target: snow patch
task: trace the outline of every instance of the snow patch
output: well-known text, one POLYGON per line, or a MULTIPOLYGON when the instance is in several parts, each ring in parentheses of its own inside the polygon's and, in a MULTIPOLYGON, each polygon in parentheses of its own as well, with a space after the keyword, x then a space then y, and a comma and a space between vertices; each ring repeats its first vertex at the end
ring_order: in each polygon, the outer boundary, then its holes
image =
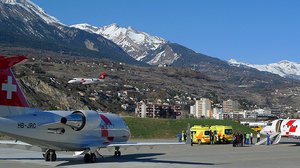
POLYGON ((29 0, 0 0, 2 2, 6 4, 14 5, 18 5, 26 10, 31 13, 34 14, 38 15, 39 17, 47 23, 49 24, 53 23, 57 23, 58 24, 63 25, 63 24, 59 22, 56 18, 47 14, 46 13, 43 9, 36 5, 32 2, 29 0))
POLYGON ((273 63, 265 65, 250 64, 236 61, 237 60, 231 59, 228 62, 230 65, 239 67, 242 66, 250 67, 256 69, 260 71, 264 71, 279 75, 283 77, 288 77, 295 76, 298 78, 300 78, 300 63, 293 62, 285 60, 281 61, 277 63, 273 63))
POLYGON ((155 36, 153 36, 149 34, 144 32, 140 32, 129 26, 129 27, 125 28, 118 25, 114 23, 115 24, 107 25, 109 26, 98 27, 92 26, 88 24, 80 24, 70 26, 73 27, 89 32, 94 33, 101 35, 117 44, 131 56, 137 60, 140 61, 147 56, 149 50, 150 51, 154 51, 155 50, 164 44, 168 42, 162 38, 155 36))

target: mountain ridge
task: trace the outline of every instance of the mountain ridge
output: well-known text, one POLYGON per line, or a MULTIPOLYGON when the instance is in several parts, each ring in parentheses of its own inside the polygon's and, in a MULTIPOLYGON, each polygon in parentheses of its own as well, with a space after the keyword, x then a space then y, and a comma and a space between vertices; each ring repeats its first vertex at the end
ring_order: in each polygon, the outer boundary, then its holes
POLYGON ((69 27, 62 24, 55 18, 47 14, 39 7, 30 1, 24 0, 0 0, 0 7, 1 12, 0 19, 0 30, 1 34, 0 39, 0 44, 3 46, 16 46, 34 48, 39 49, 56 51, 58 53, 68 53, 75 56, 86 56, 90 57, 111 59, 116 61, 140 65, 144 65, 143 63, 137 61, 131 57, 116 44, 100 35, 92 34, 82 30, 69 27))
POLYGON ((156 36, 153 36, 145 32, 138 31, 130 26, 126 28, 122 27, 121 27, 115 23, 106 26, 98 27, 90 25, 85 23, 86 24, 79 24, 69 26, 72 27, 87 31, 93 33, 101 35, 106 38, 113 41, 126 51, 128 54, 137 60, 140 61, 148 55, 150 51, 154 51, 155 50, 159 47, 168 42, 164 39, 156 36))
POLYGON ((258 70, 268 72, 279 75, 279 76, 287 78, 300 79, 300 63, 298 63, 286 60, 279 61, 278 63, 264 64, 261 65, 257 64, 250 64, 242 62, 239 62, 233 59, 230 59, 228 62, 230 65, 240 67, 238 66, 243 66, 253 68, 258 70))

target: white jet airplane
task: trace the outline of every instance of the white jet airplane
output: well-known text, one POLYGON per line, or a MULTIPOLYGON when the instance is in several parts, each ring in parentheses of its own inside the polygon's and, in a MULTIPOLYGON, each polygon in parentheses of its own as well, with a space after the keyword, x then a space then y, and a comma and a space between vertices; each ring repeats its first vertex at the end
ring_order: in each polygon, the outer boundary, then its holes
POLYGON ((107 75, 105 72, 102 72, 99 77, 100 78, 73 78, 73 79, 68 81, 69 84, 75 83, 86 84, 94 84, 98 83, 103 82, 105 78, 107 75))
POLYGON ((284 137, 288 137, 298 139, 300 138, 300 119, 278 119, 271 122, 260 131, 261 134, 265 135, 269 134, 271 138, 273 138, 272 142, 275 144, 279 143, 282 136, 284 137))
POLYGON ((38 109, 30 107, 24 95, 11 70, 12 66, 27 59, 25 56, 20 56, 8 57, 0 56, 0 133, 4 134, 16 139, 16 141, 0 141, 0 146, 34 150, 38 147, 43 153, 45 161, 56 161, 57 158, 56 151, 81 151, 80 154, 84 155, 84 162, 96 162, 96 155, 100 156, 99 149, 110 147, 115 148, 115 156, 121 156, 120 147, 135 146, 151 146, 162 145, 183 144, 181 143, 167 143, 131 143, 127 142, 130 137, 130 131, 124 120, 117 115, 113 114, 87 110, 65 111, 42 111, 38 109))

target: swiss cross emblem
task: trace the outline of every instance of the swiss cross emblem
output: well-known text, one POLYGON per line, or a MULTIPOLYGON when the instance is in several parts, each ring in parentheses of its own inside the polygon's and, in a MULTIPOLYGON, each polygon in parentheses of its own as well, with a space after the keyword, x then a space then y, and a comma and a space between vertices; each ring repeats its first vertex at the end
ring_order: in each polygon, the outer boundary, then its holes
POLYGON ((8 76, 7 83, 3 83, 2 86, 2 91, 6 91, 7 94, 6 99, 11 100, 12 98, 12 93, 17 91, 17 86, 12 83, 12 76, 8 76))

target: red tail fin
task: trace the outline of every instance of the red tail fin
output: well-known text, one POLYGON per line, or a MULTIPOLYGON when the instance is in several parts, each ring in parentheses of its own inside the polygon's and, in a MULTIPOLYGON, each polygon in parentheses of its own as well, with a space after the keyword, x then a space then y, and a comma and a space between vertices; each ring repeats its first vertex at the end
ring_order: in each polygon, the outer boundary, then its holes
POLYGON ((104 72, 102 72, 99 77, 99 79, 106 79, 104 78, 108 75, 104 72))
POLYGON ((11 70, 12 66, 27 59, 28 58, 24 56, 20 56, 8 57, 0 56, 0 105, 7 106, 30 107, 24 95, 11 70))

